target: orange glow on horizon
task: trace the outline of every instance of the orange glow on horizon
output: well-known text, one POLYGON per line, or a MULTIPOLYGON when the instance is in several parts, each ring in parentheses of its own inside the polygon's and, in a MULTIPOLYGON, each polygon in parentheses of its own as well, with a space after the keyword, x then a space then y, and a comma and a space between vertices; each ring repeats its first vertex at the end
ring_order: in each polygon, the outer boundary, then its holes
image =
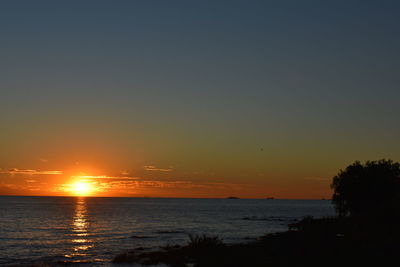
POLYGON ((313 178, 302 178, 302 175, 298 175, 297 180, 292 177, 290 186, 268 176, 260 178, 254 182, 244 182, 239 179, 227 179, 223 177, 215 181, 209 180, 203 181, 193 176, 188 175, 181 179, 177 170, 167 171, 162 167, 150 167, 146 165, 137 171, 103 170, 84 168, 71 170, 59 168, 38 169, 32 168, 20 169, 16 168, 8 169, 0 169, 0 174, 3 179, 3 186, 0 180, 0 195, 70 196, 83 197, 154 197, 205 198, 225 198, 231 196, 242 198, 264 198, 268 197, 298 199, 327 199, 331 197, 331 193, 329 185, 329 179, 324 179, 324 176, 313 178), (56 169, 61 171, 47 171, 56 169))

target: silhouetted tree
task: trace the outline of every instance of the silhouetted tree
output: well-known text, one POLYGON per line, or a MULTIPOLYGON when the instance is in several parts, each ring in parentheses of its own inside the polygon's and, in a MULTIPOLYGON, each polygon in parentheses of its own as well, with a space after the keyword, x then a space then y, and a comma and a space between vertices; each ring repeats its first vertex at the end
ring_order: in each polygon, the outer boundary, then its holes
POLYGON ((356 217, 365 216, 369 217, 376 216, 390 216, 399 214, 400 204, 400 164, 392 161, 383 159, 378 161, 367 161, 364 165, 357 161, 350 165, 345 170, 341 170, 333 179, 331 187, 334 191, 332 201, 339 216, 347 216, 356 217))

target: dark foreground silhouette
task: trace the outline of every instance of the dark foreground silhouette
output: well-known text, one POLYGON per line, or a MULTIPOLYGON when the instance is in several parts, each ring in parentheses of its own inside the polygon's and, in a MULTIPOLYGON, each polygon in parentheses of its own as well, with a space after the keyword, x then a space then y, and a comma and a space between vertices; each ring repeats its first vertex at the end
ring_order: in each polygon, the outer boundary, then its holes
POLYGON ((148 265, 163 263, 173 266, 238 266, 339 266, 385 266, 398 262, 398 254, 400 250, 400 164, 385 159, 377 161, 368 161, 363 164, 357 161, 338 173, 333 179, 331 186, 334 191, 332 201, 339 216, 334 218, 314 219, 310 217, 289 226, 289 231, 267 235, 254 242, 229 245, 225 244, 218 237, 196 236, 191 236, 188 244, 184 246, 165 247, 156 252, 146 252, 135 250, 124 253, 114 258, 114 263, 137 263, 148 265))
POLYGON ((325 218, 321 219, 305 218, 301 221, 289 226, 289 231, 267 235, 254 242, 238 244, 225 244, 217 237, 198 236, 192 237, 186 246, 171 246, 162 248, 158 251, 148 252, 133 250, 119 255, 114 258, 113 263, 139 263, 145 265, 152 265, 162 263, 173 266, 311 266, 384 266, 393 261, 398 261, 400 231, 397 229, 399 221, 390 223, 379 221, 359 221, 349 218, 325 218))

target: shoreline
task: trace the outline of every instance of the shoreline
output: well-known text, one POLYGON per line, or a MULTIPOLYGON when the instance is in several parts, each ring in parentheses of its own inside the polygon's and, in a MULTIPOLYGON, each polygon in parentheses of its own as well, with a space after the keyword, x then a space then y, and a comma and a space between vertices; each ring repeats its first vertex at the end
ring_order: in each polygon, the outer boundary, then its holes
POLYGON ((216 236, 190 236, 189 242, 182 246, 165 246, 156 251, 149 252, 138 250, 132 250, 116 255, 112 263, 123 264, 139 264, 145 266, 151 266, 162 264, 169 266, 223 267, 272 266, 290 267, 295 266, 339 266, 346 262, 358 266, 379 266, 397 259, 399 246, 397 241, 400 237, 400 233, 395 222, 390 225, 384 224, 380 221, 366 222, 355 221, 348 218, 329 217, 316 219, 308 216, 299 221, 288 225, 289 230, 265 235, 254 241, 232 244, 226 244, 216 236))

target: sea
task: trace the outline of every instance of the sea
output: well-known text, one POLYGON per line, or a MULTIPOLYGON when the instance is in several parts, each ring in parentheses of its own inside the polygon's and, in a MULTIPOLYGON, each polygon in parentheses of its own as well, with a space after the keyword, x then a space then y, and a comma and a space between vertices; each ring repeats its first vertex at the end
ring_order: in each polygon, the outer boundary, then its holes
POLYGON ((38 197, 0 196, 0 266, 16 266, 38 262, 71 263, 86 266, 119 266, 110 262, 116 255, 134 249, 153 250, 166 245, 183 245, 187 243, 190 235, 199 235, 218 236, 226 243, 250 242, 266 234, 288 230, 288 225, 306 216, 320 217, 333 216, 334 210, 329 200, 244 199, 194 199, 172 198, 118 198, 84 197, 38 197))

